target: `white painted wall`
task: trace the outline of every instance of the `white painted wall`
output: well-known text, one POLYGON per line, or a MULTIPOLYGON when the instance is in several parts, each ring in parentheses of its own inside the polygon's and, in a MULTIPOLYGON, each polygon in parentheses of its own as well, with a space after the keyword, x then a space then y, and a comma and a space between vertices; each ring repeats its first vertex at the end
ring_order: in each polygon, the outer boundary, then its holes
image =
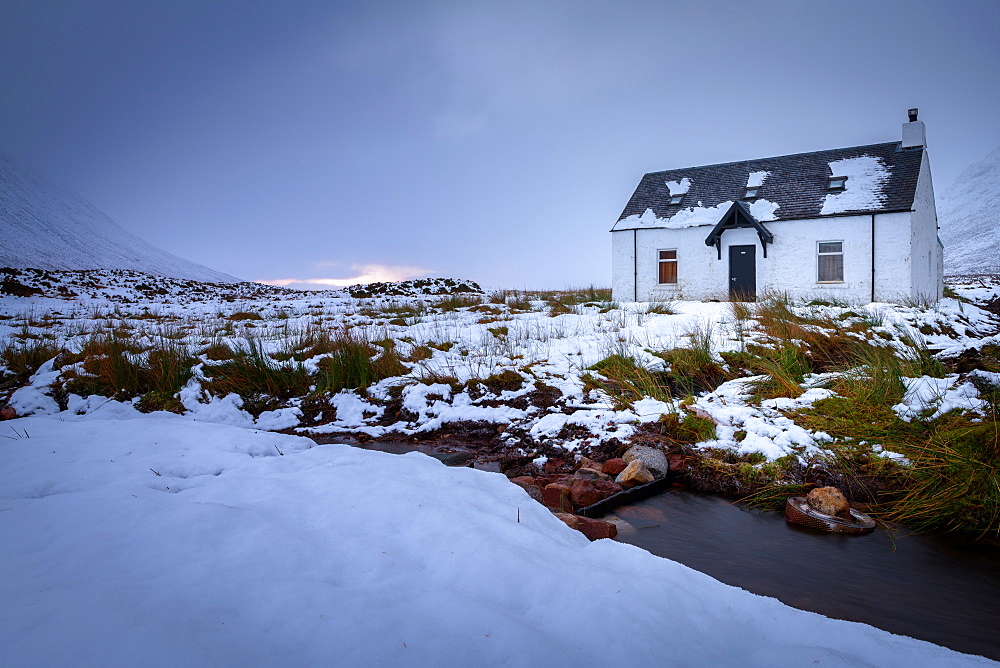
POLYGON ((912 214, 911 241, 913 260, 911 268, 912 274, 912 286, 911 297, 923 301, 935 301, 943 297, 943 266, 942 247, 938 238, 938 226, 934 194, 928 155, 924 149, 917 183, 912 214))
MULTIPOLYGON (((912 295, 911 234, 911 212, 897 212, 897 213, 879 214, 875 215, 875 301, 886 302, 896 302, 912 295)), ((872 215, 863 216, 870 220, 872 215)))
MULTIPOLYGON (((633 238, 637 252, 638 301, 682 299, 728 300, 729 280, 729 245, 755 245, 758 295, 770 290, 784 292, 794 297, 809 298, 833 297, 843 301, 866 303, 872 299, 872 215, 856 215, 764 223, 774 236, 774 243, 768 245, 768 257, 764 258, 760 240, 754 229, 727 230, 722 236, 722 256, 720 260, 714 246, 706 246, 704 241, 714 227, 704 226, 676 229, 646 229, 612 232, 613 296, 618 301, 633 301, 635 293, 633 277, 633 238), (818 283, 817 243, 823 241, 842 241, 844 250, 844 281, 840 283, 818 283), (676 249, 678 258, 678 284, 658 285, 658 250, 676 249)), ((910 212, 875 215, 875 275, 876 301, 891 300, 913 294, 912 285, 910 212)))
POLYGON ((628 302, 637 300, 634 289, 633 272, 633 235, 636 230, 626 230, 612 233, 612 298, 616 301, 628 302))

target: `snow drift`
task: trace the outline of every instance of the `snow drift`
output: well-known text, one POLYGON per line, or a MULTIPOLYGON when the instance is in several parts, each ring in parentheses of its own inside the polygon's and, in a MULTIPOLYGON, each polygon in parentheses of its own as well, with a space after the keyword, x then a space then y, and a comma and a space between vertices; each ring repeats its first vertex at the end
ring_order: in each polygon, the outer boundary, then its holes
POLYGON ((164 413, 141 415, 127 405, 111 402, 88 416, 33 417, 4 423, 12 438, 0 439, 4 471, 0 486, 0 645, 5 665, 653 665, 760 666, 849 665, 964 666, 996 664, 921 641, 787 607, 775 599, 757 596, 635 547, 605 539, 590 543, 500 474, 447 466, 417 453, 399 456, 335 445, 315 446, 305 438, 205 423, 164 413))
POLYGON ((154 246, 121 228, 105 214, 74 194, 61 190, 7 156, 0 155, 0 266, 54 270, 105 269, 128 269, 177 278, 210 282, 232 283, 239 279, 173 255, 154 246))

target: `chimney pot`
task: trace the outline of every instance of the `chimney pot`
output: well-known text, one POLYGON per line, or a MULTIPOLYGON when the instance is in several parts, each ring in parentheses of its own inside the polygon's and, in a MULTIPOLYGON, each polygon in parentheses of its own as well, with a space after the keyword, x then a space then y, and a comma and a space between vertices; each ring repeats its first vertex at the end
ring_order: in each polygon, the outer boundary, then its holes
POLYGON ((925 124, 921 121, 917 121, 917 108, 908 109, 909 122, 902 124, 902 137, 901 148, 907 148, 926 147, 926 137, 925 124))

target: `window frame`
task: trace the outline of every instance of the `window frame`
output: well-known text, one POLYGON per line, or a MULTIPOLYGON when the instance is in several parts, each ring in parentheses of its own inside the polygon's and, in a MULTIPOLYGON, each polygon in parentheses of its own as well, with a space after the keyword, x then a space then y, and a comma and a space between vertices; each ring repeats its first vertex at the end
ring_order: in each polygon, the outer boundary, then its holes
POLYGON ((686 193, 679 194, 670 196, 669 205, 674 205, 681 204, 684 197, 686 193))
POLYGON ((759 195, 760 186, 752 187, 747 186, 743 197, 743 201, 755 201, 760 198, 759 195))
POLYGON ((843 176, 832 176, 829 178, 827 190, 831 192, 840 192, 846 190, 846 183, 849 177, 843 176), (839 181, 839 186, 834 184, 839 181))
POLYGON ((678 249, 674 248, 670 249, 657 249, 657 286, 675 286, 679 284, 679 279, 678 266, 679 262, 678 257, 678 249), (673 282, 662 280, 664 276, 663 271, 665 264, 673 264, 673 282), (673 253, 673 257, 663 257, 663 253, 673 253))
POLYGON ((844 254, 844 240, 824 240, 816 242, 816 282, 819 284, 841 284, 845 282, 844 277, 845 273, 844 254), (839 270, 840 278, 831 280, 823 280, 822 276, 821 257, 840 257, 840 263, 839 270), (821 249, 823 244, 839 244, 839 251, 822 251, 821 249))

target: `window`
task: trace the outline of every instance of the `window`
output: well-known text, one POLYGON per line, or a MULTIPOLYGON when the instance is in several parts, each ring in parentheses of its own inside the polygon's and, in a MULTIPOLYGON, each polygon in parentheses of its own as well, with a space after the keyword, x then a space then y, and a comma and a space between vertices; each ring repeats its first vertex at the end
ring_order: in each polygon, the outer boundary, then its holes
POLYGON ((759 187, 748 187, 745 194, 743 198, 745 200, 756 200, 758 197, 758 193, 759 187))
POLYGON ((683 201, 684 194, 671 195, 670 202, 668 203, 672 205, 679 204, 683 201))
POLYGON ((658 250, 658 284, 677 284, 677 250, 658 250))
POLYGON ((817 255, 818 259, 818 282, 843 282, 844 278, 843 249, 843 241, 837 241, 835 242, 819 242, 817 255))
POLYGON ((828 186, 828 191, 841 191, 846 189, 846 183, 847 177, 839 176, 835 176, 830 178, 828 186))

